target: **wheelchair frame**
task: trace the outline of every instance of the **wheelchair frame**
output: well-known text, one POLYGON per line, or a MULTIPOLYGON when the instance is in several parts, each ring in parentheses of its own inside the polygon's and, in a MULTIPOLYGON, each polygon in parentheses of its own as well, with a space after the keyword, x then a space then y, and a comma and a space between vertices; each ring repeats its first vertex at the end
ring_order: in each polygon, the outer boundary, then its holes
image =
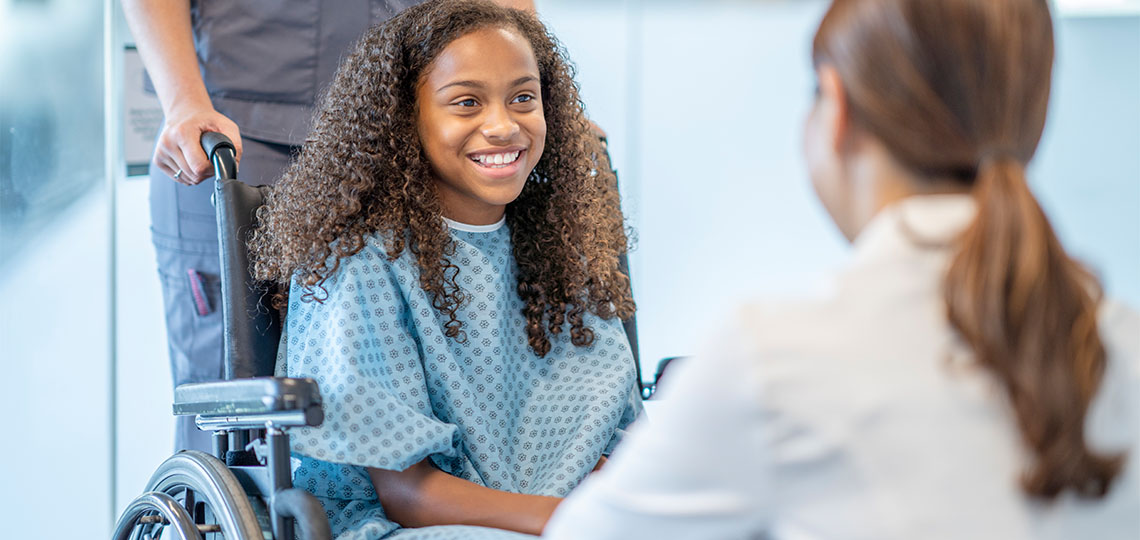
POLYGON ((264 190, 237 182, 235 148, 226 137, 218 133, 204 133, 201 142, 215 169, 215 202, 222 268, 225 374, 224 381, 182 385, 175 389, 173 412, 177 415, 195 415, 198 429, 214 431, 213 455, 197 451, 183 451, 167 459, 152 476, 144 493, 131 502, 115 526, 114 540, 151 539, 166 525, 180 540, 196 540, 217 532, 228 538, 247 540, 264 539, 268 530, 275 540, 294 540, 297 531, 304 540, 331 540, 331 531, 323 508, 313 495, 292 486, 288 428, 319 425, 323 419, 322 401, 315 380, 258 376, 272 373, 281 329, 276 310, 265 304, 266 291, 253 286, 244 238, 255 222, 254 212, 264 199, 264 190))

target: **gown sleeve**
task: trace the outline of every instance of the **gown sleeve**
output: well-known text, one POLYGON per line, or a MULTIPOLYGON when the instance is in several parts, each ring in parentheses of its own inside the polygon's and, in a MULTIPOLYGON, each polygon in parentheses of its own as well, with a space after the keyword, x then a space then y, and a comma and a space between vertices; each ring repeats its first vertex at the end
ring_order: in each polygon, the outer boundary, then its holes
POLYGON ((400 286, 416 276, 401 275, 401 267, 368 249, 342 261, 338 273, 323 284, 328 296, 322 301, 303 300, 304 291, 295 283, 291 290, 286 328, 288 339, 285 372, 292 377, 311 377, 317 381, 324 402, 324 422, 319 427, 294 430, 292 451, 322 461, 400 471, 433 455, 456 457, 461 441, 458 426, 441 421, 433 414, 419 344, 410 313, 428 300, 403 294, 400 286))

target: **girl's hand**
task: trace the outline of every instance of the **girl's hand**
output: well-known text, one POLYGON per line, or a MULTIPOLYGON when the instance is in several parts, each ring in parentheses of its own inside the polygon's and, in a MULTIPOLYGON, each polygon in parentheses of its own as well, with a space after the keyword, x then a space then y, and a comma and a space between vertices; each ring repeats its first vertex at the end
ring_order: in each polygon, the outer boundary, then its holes
POLYGON ((468 525, 497 528, 539 536, 562 498, 504 492, 478 485, 451 475, 438 469, 426 459, 402 471, 393 471, 371 468, 367 469, 381 504, 389 518, 404 527, 422 527, 438 525, 468 525))
POLYGON ((209 131, 220 132, 230 138, 235 145, 236 157, 240 163, 242 152, 242 146, 239 129, 235 123, 209 106, 200 106, 186 111, 178 111, 168 117, 156 145, 153 161, 160 170, 178 182, 187 185, 195 185, 214 174, 213 166, 201 147, 200 140, 202 133, 209 131))
POLYGON ((597 463, 591 471, 592 473, 601 470, 608 460, 607 456, 602 455, 599 459, 597 463))

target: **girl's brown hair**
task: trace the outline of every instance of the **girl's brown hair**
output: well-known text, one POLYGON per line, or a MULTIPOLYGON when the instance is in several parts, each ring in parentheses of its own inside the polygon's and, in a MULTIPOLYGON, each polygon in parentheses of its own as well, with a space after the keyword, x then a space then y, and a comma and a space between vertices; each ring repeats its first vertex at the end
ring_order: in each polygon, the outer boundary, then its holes
POLYGON ((286 290, 294 279, 309 300, 322 300, 324 282, 336 273, 341 260, 360 252, 369 236, 378 233, 391 260, 410 250, 418 263, 420 286, 429 293, 434 307, 447 317, 446 336, 461 340, 465 337, 456 314, 465 301, 453 261, 455 246, 442 218, 441 206, 416 126, 416 87, 436 56, 451 42, 478 29, 497 27, 515 30, 529 42, 538 62, 546 130, 545 151, 518 198, 507 206, 506 215, 518 270, 518 293, 523 301, 530 347, 541 357, 551 349, 549 335, 561 333, 566 322, 575 346, 592 344, 594 332, 583 322, 586 309, 602 318, 628 318, 634 311, 628 276, 619 271, 618 260, 628 247, 615 179, 585 116, 571 66, 560 44, 533 15, 477 0, 432 0, 407 9, 383 25, 370 29, 347 58, 321 102, 310 137, 258 214, 260 223, 251 240, 256 278, 275 281, 286 290))
POLYGON ((1028 495, 1049 499, 1070 488, 1082 496, 1103 497, 1121 468, 1122 457, 1097 455, 1083 439, 1086 414, 1105 370, 1106 354, 1096 326, 1100 289, 1095 278, 1066 254, 1027 184, 1025 166, 1034 154, 1043 131, 1049 98, 1054 49, 1051 15, 1046 0, 835 0, 820 26, 814 41, 814 63, 834 67, 844 83, 852 123, 884 142, 896 159, 924 178, 955 178, 971 186, 979 210, 973 224, 958 238, 943 288, 950 322, 974 352, 977 360, 1002 382, 1015 413, 1022 439, 1034 456, 1021 481, 1028 495))

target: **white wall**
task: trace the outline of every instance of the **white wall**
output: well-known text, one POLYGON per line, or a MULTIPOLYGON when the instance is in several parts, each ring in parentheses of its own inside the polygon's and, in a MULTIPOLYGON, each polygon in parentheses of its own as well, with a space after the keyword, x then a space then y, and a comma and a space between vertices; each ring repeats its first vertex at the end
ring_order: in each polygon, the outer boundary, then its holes
POLYGON ((1133 16, 1115 18, 1074 16, 1063 19, 1057 29, 1058 50, 1050 114, 1041 145, 1030 170, 1031 183, 1067 247, 1100 274, 1108 293, 1140 308, 1140 2, 1133 16))
POLYGON ((172 381, 168 358, 161 291, 155 267, 155 256, 149 233, 148 182, 141 178, 119 178, 116 193, 116 224, 117 260, 116 291, 117 307, 116 326, 118 399, 116 410, 117 431, 116 480, 119 487, 115 503, 120 512, 135 497, 141 493, 149 477, 162 461, 169 457, 173 448, 172 381))
MULTIPOLYGON (((611 132, 627 213, 639 237, 632 259, 643 367, 648 372, 660 357, 694 352, 702 336, 742 298, 754 295, 792 295, 806 292, 844 258, 847 248, 812 195, 800 153, 801 121, 811 101, 810 39, 827 3, 821 0, 717 1, 627 0, 623 2, 539 0, 539 12, 552 25, 578 65, 583 94, 592 118, 611 132)), ((1140 17, 1137 9, 1114 9, 1115 17, 1092 16, 1069 1, 1057 24, 1058 58, 1050 119, 1038 156, 1031 168, 1031 183, 1069 249, 1100 272, 1111 295, 1140 306, 1140 17)))

